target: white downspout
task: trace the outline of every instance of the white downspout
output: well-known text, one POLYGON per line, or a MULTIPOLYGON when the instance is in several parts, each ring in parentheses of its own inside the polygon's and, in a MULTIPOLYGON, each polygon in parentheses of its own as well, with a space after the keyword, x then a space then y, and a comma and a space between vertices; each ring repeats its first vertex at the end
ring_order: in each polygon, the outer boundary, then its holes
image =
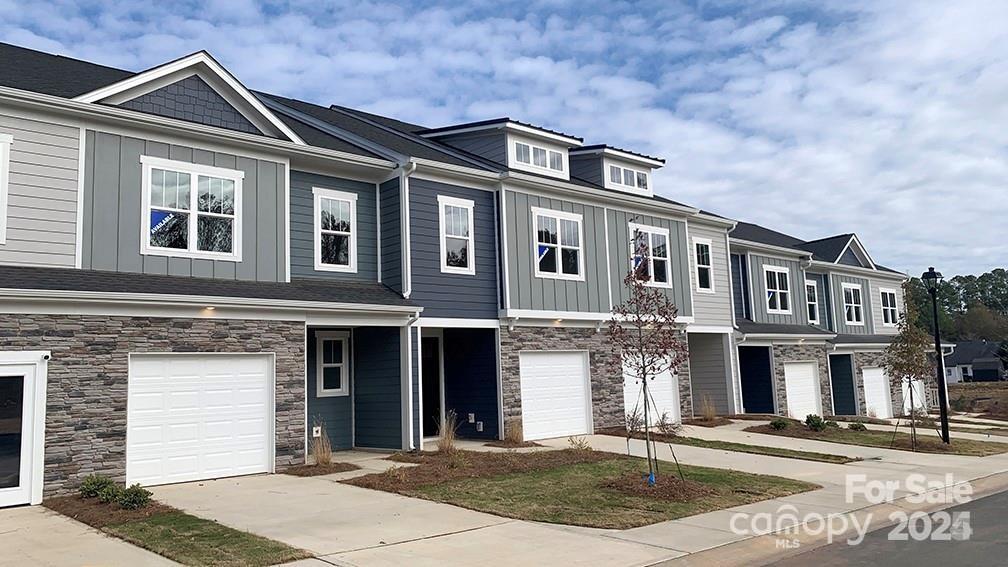
POLYGON ((417 168, 416 162, 409 160, 401 166, 400 181, 401 225, 401 236, 403 263, 403 275, 402 279, 403 287, 402 296, 409 299, 412 291, 411 264, 410 227, 409 210, 409 177, 417 168))

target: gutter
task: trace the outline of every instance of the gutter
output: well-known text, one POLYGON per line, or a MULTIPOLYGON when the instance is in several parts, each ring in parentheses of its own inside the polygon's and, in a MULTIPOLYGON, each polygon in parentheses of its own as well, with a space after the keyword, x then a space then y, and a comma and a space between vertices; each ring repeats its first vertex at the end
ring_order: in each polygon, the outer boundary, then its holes
POLYGON ((811 259, 812 253, 804 251, 798 249, 781 247, 732 237, 729 234, 730 243, 756 250, 802 258, 807 258, 811 259))
POLYGON ((403 263, 403 276, 402 280, 403 286, 402 294, 404 298, 409 298, 412 291, 411 262, 411 247, 409 193, 409 178, 417 169, 417 162, 411 159, 400 165, 400 196, 402 259, 403 263))

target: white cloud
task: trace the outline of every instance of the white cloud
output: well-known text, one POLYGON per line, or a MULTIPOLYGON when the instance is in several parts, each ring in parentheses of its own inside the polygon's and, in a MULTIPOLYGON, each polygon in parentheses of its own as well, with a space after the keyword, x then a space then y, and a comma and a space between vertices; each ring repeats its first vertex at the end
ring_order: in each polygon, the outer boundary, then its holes
POLYGON ((249 86, 318 102, 348 105, 431 126, 507 115, 585 137, 587 142, 604 142, 665 157, 668 165, 656 175, 656 188, 671 198, 810 238, 857 231, 878 261, 916 274, 932 263, 948 273, 980 271, 1008 263, 1008 232, 998 213, 1007 208, 1008 88, 1008 4, 876 1, 835 3, 784 1, 758 7, 664 2, 481 2, 464 6, 403 5, 384 0, 367 2, 268 4, 217 2, 199 9, 152 4, 130 6, 114 1, 84 6, 69 0, 28 3, 0 0, 0 40, 136 70, 200 49, 209 50, 249 86))

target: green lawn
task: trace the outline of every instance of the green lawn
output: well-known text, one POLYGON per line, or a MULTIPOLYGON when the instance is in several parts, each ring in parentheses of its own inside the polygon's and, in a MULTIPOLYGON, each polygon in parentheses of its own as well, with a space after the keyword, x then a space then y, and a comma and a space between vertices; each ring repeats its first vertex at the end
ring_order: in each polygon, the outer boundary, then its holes
MULTIPOLYGON (((840 455, 787 449, 740 443, 661 434, 657 433, 653 435, 658 443, 669 443, 689 446, 779 457, 840 464, 844 464, 860 460, 859 458, 840 455)), ((619 432, 603 433, 618 436, 625 437, 625 433, 621 429, 619 432)), ((643 439, 643 434, 634 434, 634 438, 643 439)))
MULTIPOLYGON (((648 468, 644 459, 622 457, 604 461, 575 464, 535 471, 433 484, 413 489, 409 494, 470 509, 517 519, 592 527, 622 529, 640 526, 816 489, 817 485, 773 476, 756 475, 727 470, 689 466, 682 467, 687 480, 701 483, 713 492, 684 502, 629 494, 601 485, 625 475, 643 474, 648 468)), ((662 462, 658 482, 673 482, 677 479, 674 464, 662 462)))
MULTIPOLYGON (((822 431, 811 431, 799 422, 793 421, 784 430, 775 430, 766 425, 753 426, 744 430, 749 432, 853 445, 904 450, 911 450, 911 439, 907 426, 901 426, 894 438, 892 430, 877 430, 855 431, 842 427, 828 427, 822 431)), ((953 436, 950 445, 945 445, 937 436, 925 432, 917 434, 917 452, 963 455, 968 456, 986 456, 1008 452, 1008 444, 957 438, 953 436)))

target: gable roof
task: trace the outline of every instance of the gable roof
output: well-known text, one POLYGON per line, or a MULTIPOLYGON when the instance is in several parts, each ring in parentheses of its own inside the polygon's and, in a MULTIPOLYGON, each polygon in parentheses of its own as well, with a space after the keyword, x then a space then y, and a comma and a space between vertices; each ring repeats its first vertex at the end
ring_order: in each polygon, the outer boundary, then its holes
POLYGON ((946 365, 962 365, 971 364, 978 359, 985 359, 996 358, 1001 343, 991 341, 981 340, 973 340, 971 341, 963 341, 957 342, 953 352, 945 358, 946 365))
POLYGON ((0 42, 0 85, 17 89, 67 98, 72 98, 118 81, 131 77, 134 73, 59 55, 55 55, 0 42))
POLYGON ((853 234, 842 234, 821 239, 801 243, 797 247, 813 253, 813 259, 829 262, 836 262, 840 257, 845 249, 853 234))
POLYGON ((797 247, 805 242, 804 241, 786 234, 766 228, 762 226, 751 223, 739 221, 734 229, 730 233, 731 238, 773 246, 784 248, 794 248, 796 252, 804 251, 797 247))
POLYGON ((904 273, 876 263, 871 258, 855 234, 848 233, 811 241, 807 241, 752 223, 738 221, 735 228, 729 234, 730 238, 783 248, 789 248, 802 253, 811 254, 813 260, 835 264, 849 247, 856 245, 871 265, 867 268, 896 275, 906 276, 904 273))

